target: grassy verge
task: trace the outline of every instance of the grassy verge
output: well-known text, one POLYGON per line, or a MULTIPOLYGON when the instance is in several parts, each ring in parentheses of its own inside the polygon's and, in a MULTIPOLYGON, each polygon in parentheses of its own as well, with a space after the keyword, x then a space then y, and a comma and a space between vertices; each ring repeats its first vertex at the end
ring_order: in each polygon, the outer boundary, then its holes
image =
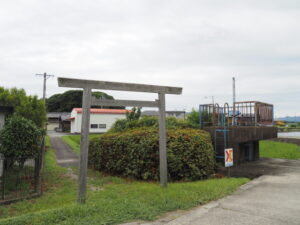
POLYGON ((245 178, 234 178, 212 179, 194 182, 186 182, 170 183, 168 188, 162 188, 156 183, 130 181, 116 177, 104 176, 100 172, 90 171, 88 183, 87 199, 87 203, 83 205, 79 205, 75 203, 76 197, 76 181, 71 179, 68 175, 68 170, 57 166, 53 150, 49 149, 46 154, 46 161, 44 183, 45 192, 42 197, 34 199, 27 200, 6 206, 1 206, 0 211, 0 224, 4 224, 25 225, 62 224, 66 225, 70 224, 116 224, 129 221, 138 220, 152 220, 166 212, 181 209, 187 209, 225 196, 233 192, 241 185, 249 181, 245 178))
MULTIPOLYGON (((80 153, 80 135, 67 135, 69 136, 64 136, 62 137, 63 141, 67 144, 78 154, 80 153)), ((98 137, 102 134, 91 134, 89 135, 90 139, 96 137, 98 137)))
POLYGON ((42 210, 60 207, 73 203, 75 200, 76 190, 76 186, 74 182, 66 176, 67 169, 57 166, 56 161, 55 154, 53 150, 49 146, 49 137, 46 140, 47 147, 47 151, 45 155, 45 165, 43 175, 43 193, 42 197, 30 200, 26 200, 5 206, 0 206, 0 218, 2 218, 19 215, 42 210))
POLYGON ((141 219, 142 220, 151 220, 166 212, 179 209, 186 209, 220 198, 233 192, 239 186, 248 180, 244 179, 224 178, 226 179, 215 179, 211 180, 187 183, 171 183, 167 189, 161 189, 158 184, 150 183, 134 182, 130 183, 112 184, 105 186, 103 191, 89 191, 88 196, 87 204, 83 205, 77 205, 73 203, 50 210, 41 211, 34 213, 25 214, 21 216, 0 221, 0 224, 76 224, 115 224, 128 221, 141 219))
POLYGON ((273 158, 292 159, 300 159, 300 146, 294 144, 278 142, 270 141, 260 141, 260 157, 273 158))

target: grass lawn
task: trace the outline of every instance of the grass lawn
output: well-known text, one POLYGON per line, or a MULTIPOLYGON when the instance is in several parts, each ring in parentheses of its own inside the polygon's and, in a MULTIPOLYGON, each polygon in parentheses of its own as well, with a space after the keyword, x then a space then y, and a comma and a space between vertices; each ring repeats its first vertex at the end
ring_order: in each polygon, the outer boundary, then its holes
POLYGON ((40 225, 59 224, 63 225, 84 224, 88 225, 99 224, 115 224, 137 220, 152 220, 169 211, 181 209, 188 209, 225 196, 233 192, 241 185, 249 181, 247 178, 234 178, 212 179, 194 182, 186 182, 170 183, 168 188, 161 188, 157 183, 132 181, 110 176, 103 176, 100 172, 89 171, 89 175, 87 197, 87 203, 83 205, 79 205, 75 203, 76 199, 77 190, 76 180, 71 179, 68 175, 68 170, 60 167, 56 164, 54 151, 49 149, 46 154, 44 182, 44 193, 42 197, 24 201, 9 205, 0 207, 0 224, 29 225, 40 225))
MULTIPOLYGON (((67 143, 78 155, 80 152, 80 135, 70 135, 66 136, 63 136, 62 138, 65 143, 67 143)), ((89 137, 90 139, 96 137, 98 137, 102 134, 90 134, 89 137)))
POLYGON ((292 159, 300 159, 300 146, 293 144, 280 142, 268 141, 260 141, 260 157, 273 158, 292 159))

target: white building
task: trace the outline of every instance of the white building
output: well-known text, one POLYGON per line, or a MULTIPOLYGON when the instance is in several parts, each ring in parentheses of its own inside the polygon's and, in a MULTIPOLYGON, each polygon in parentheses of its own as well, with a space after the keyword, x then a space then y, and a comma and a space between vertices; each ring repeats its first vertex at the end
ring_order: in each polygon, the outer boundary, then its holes
MULTIPOLYGON (((126 117, 126 112, 129 110, 121 109, 90 109, 90 133, 103 133, 108 131, 115 122, 116 120, 121 119, 125 119, 126 117)), ((71 113, 71 118, 70 116, 71 124, 71 133, 80 133, 81 131, 82 115, 82 108, 74 108, 71 113)))

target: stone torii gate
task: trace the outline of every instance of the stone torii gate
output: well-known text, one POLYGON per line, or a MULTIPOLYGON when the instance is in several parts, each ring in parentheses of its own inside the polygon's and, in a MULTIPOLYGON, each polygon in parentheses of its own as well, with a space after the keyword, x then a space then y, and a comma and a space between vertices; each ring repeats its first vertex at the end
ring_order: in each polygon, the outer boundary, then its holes
POLYGON ((100 81, 91 80, 75 79, 58 77, 58 87, 83 88, 83 95, 82 106, 83 110, 82 119, 80 153, 80 160, 79 164, 80 168, 79 177, 78 203, 85 203, 86 193, 86 186, 88 158, 89 139, 88 138, 90 122, 90 109, 91 105, 104 106, 122 106, 145 107, 155 107, 159 108, 159 151, 160 185, 163 187, 167 187, 167 163, 166 140, 165 104, 165 94, 182 94, 182 88, 178 87, 173 87, 141 84, 100 81), (122 100, 112 100, 92 98, 91 91, 93 89, 111 90, 122 91, 155 93, 158 93, 158 100, 152 101, 122 100))

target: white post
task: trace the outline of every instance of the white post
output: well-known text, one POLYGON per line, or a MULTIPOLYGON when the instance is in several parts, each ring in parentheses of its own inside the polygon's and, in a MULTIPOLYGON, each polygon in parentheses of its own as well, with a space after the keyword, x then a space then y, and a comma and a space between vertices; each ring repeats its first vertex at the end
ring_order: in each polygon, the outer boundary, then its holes
POLYGON ((83 95, 82 114, 81 135, 80 152, 79 173, 79 182, 78 197, 77 201, 82 204, 85 203, 86 197, 86 191, 87 175, 88 155, 89 139, 88 134, 89 136, 90 118, 91 94, 91 89, 86 87, 83 91, 83 95))
POLYGON ((165 108, 165 95, 164 93, 160 93, 158 94, 159 98, 159 156, 160 162, 159 160, 160 168, 160 185, 163 187, 167 187, 167 173, 168 175, 167 168, 167 156, 166 137, 166 126, 165 115, 166 117, 165 108))

